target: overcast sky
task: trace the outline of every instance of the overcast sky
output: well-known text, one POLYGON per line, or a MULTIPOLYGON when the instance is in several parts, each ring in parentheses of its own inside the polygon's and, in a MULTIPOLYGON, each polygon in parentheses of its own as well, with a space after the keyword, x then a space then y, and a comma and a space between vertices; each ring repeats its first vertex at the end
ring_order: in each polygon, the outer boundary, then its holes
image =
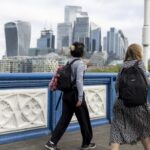
POLYGON ((102 33, 102 37, 106 36, 106 32, 110 27, 114 27, 122 30, 124 34, 128 39, 130 43, 136 42, 141 44, 142 36, 143 19, 144 13, 144 0, 0 0, 0 55, 4 54, 6 48, 5 47, 4 24, 10 21, 20 20, 27 21, 31 23, 31 47, 35 47, 37 38, 40 36, 40 31, 45 27, 54 29, 54 33, 56 36, 56 29, 57 23, 60 23, 64 21, 64 6, 69 5, 81 6, 83 11, 87 11, 91 22, 93 22, 101 27, 102 33))

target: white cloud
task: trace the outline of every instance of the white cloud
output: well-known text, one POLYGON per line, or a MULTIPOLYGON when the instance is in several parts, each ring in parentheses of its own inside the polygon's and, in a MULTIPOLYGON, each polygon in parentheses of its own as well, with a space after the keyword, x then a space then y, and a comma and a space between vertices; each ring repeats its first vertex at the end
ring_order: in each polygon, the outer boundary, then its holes
POLYGON ((0 49, 5 49, 4 24, 9 21, 19 20, 30 21, 32 28, 31 47, 35 46, 37 38, 39 38, 40 34, 40 30, 45 26, 50 27, 51 25, 54 29, 56 35, 56 27, 57 23, 63 22, 64 18, 64 5, 75 5, 82 6, 83 11, 87 11, 89 15, 90 20, 100 26, 102 31, 102 37, 105 36, 107 30, 111 27, 115 27, 119 29, 122 29, 125 35, 129 39, 130 43, 133 42, 141 42, 141 38, 143 22, 143 16, 144 0, 124 0, 126 1, 120 0, 81 0, 40 0, 4 0, 0 2, 0 17, 1 15, 0 22, 0 49))

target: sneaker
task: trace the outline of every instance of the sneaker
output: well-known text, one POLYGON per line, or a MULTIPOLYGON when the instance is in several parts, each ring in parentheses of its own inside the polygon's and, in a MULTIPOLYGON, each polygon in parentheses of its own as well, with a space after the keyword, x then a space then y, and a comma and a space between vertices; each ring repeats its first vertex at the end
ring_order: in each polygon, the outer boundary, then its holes
POLYGON ((49 141, 45 144, 45 148, 49 150, 61 150, 57 148, 57 147, 53 142, 49 141))
POLYGON ((82 150, 88 150, 96 148, 96 144, 95 143, 91 143, 88 145, 84 145, 79 149, 82 150))

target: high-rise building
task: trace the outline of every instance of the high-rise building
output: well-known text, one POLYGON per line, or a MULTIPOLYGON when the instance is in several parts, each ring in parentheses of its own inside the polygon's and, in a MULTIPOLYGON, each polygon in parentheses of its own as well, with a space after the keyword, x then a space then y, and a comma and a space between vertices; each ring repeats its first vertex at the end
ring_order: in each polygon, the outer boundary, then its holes
POLYGON ((128 45, 128 40, 123 33, 122 30, 119 30, 118 32, 120 36, 120 48, 119 46, 120 51, 118 51, 118 55, 121 59, 125 59, 124 58, 128 45))
POLYGON ((72 23, 76 20, 77 14, 81 12, 82 11, 82 7, 78 6, 65 6, 65 11, 64 22, 67 23, 72 23))
POLYGON ((83 7, 77 6, 65 6, 64 19, 64 23, 59 23, 57 26, 57 46, 58 50, 60 50, 66 47, 67 47, 72 44, 72 35, 74 23, 75 19, 76 21, 77 14, 81 12, 82 8, 83 7))
POLYGON ((116 50, 116 43, 117 45, 116 41, 116 37, 118 33, 117 29, 113 28, 110 28, 110 31, 107 32, 107 49, 108 53, 110 53, 115 54, 116 50))
POLYGON ((103 41, 104 41, 103 45, 104 43, 103 47, 107 50, 108 56, 111 59, 123 59, 125 51, 126 51, 128 45, 128 41, 127 38, 126 38, 121 30, 118 31, 118 30, 114 28, 110 28, 110 31, 107 32, 107 37, 104 37, 103 41))
POLYGON ((85 44, 85 48, 88 52, 90 49, 90 34, 89 30, 90 32, 89 23, 89 18, 87 12, 80 12, 82 13, 78 14, 76 20, 74 24, 73 33, 73 42, 77 41, 80 42, 84 43, 85 44))
POLYGON ((37 48, 44 49, 50 48, 54 49, 55 47, 55 36, 53 35, 53 31, 51 30, 47 30, 45 29, 41 31, 41 36, 37 41, 37 48))
POLYGON ((103 37, 103 51, 106 51, 107 53, 107 37, 105 37, 107 36, 103 37))
POLYGON ((62 50, 70 45, 75 41, 84 43, 86 52, 101 51, 101 30, 97 25, 96 27, 90 26, 89 21, 88 13, 83 11, 82 12, 82 7, 78 6, 65 6, 65 10, 64 23, 59 23, 57 27, 57 46, 58 50, 62 50))
POLYGON ((28 50, 30 46, 31 32, 31 27, 30 23, 22 21, 16 21, 14 22, 9 22, 5 24, 5 30, 6 46, 6 55, 9 56, 27 56, 28 54, 28 50))
POLYGON ((97 24, 91 23, 90 28, 90 41, 91 45, 90 43, 91 47, 91 50, 92 52, 97 51, 101 51, 101 28, 96 25, 97 24))
POLYGON ((65 47, 67 47, 72 44, 72 24, 70 23, 59 23, 57 26, 57 49, 60 50, 65 47))
POLYGON ((57 48, 60 50, 66 47, 67 47, 72 44, 72 36, 73 32, 74 22, 76 19, 78 13, 79 15, 80 11, 81 13, 82 7, 78 6, 65 6, 64 19, 64 23, 59 23, 57 27, 57 48))

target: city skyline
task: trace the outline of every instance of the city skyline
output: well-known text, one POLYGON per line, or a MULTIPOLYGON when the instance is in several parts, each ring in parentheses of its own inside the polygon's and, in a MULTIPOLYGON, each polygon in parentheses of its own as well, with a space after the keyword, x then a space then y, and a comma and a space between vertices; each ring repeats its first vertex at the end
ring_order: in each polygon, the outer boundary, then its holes
POLYGON ((129 0, 125 1, 117 0, 95 0, 91 1, 85 0, 81 1, 77 0, 65 0, 61 1, 55 0, 41 0, 37 2, 36 0, 21 0, 23 1, 16 0, 10 1, 12 0, 6 0, 1 2, 0 9, 1 9, 0 16, 1 14, 0 23, 0 55, 2 55, 6 49, 5 45, 4 26, 6 22, 17 20, 27 21, 31 23, 31 47, 36 47, 36 42, 40 35, 40 31, 45 27, 48 28, 52 28, 54 31, 54 35, 56 35, 56 29, 58 23, 64 22, 64 7, 67 5, 77 6, 81 6, 84 11, 88 12, 90 21, 95 23, 101 28, 102 32, 102 37, 106 36, 106 31, 108 31, 110 27, 114 27, 123 31, 125 35, 129 40, 129 44, 135 42, 141 44, 142 36, 143 18, 144 0, 136 0, 138 1, 133 0, 129 1, 129 0))

